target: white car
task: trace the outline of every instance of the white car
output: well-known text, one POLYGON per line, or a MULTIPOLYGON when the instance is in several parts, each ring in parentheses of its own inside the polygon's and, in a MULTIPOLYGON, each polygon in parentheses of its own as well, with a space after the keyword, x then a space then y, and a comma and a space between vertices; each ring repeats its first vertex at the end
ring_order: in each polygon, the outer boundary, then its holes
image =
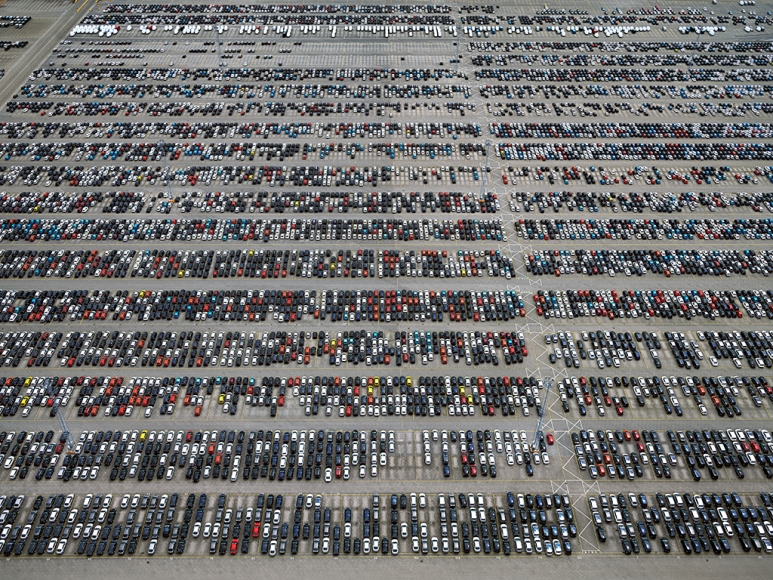
POLYGON ((67 539, 62 538, 59 542, 56 549, 56 554, 61 556, 64 552, 66 548, 67 543, 67 539))

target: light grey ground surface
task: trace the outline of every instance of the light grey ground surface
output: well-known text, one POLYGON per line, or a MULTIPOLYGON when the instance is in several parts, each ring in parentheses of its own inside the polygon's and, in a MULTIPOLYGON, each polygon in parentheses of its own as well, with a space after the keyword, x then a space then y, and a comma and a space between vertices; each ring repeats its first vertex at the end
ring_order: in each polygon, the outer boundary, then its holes
MULTIPOLYGON (((580 429, 649 429, 657 431, 664 443, 666 429, 771 428, 773 407, 767 398, 756 408, 746 393, 737 398, 744 415, 732 419, 718 418, 709 404, 708 417, 702 417, 696 406, 677 389, 677 394, 684 409, 684 416, 667 415, 654 398, 643 407, 637 407, 630 392, 615 388, 611 394, 626 394, 633 404, 618 418, 611 407, 602 418, 591 405, 586 416, 581 418, 573 401, 569 413, 564 414, 555 387, 548 398, 543 431, 556 434, 556 445, 548 448, 550 465, 535 465, 534 478, 527 477, 522 466, 507 466, 503 453, 496 454, 499 478, 462 478, 458 453, 452 453, 450 480, 442 478, 439 443, 432 443, 433 465, 425 466, 422 459, 421 434, 422 430, 465 430, 492 429, 527 431, 529 442, 537 425, 535 409, 525 418, 518 408, 515 417, 482 417, 479 409, 474 417, 422 417, 403 416, 339 418, 335 408, 332 416, 326 417, 322 408, 318 416, 306 416, 295 397, 288 395, 286 406, 279 408, 277 418, 271 419, 265 407, 247 407, 241 403, 235 416, 224 414, 215 395, 205 399, 201 416, 195 419, 191 410, 179 404, 171 418, 160 415, 157 409, 148 420, 139 411, 132 417, 106 418, 102 414, 90 419, 79 418, 73 402, 64 410, 69 426, 76 435, 85 430, 155 430, 160 429, 189 430, 326 429, 395 430, 397 451, 389 455, 387 466, 379 467, 378 476, 361 479, 354 473, 350 481, 334 480, 325 484, 323 480, 271 482, 265 479, 253 481, 202 480, 195 485, 185 480, 179 468, 172 481, 137 482, 132 480, 109 482, 107 468, 103 468, 96 480, 63 483, 57 480, 36 482, 31 474, 26 481, 10 480, 8 468, 0 470, 0 494, 26 494, 27 500, 22 512, 25 517, 34 496, 56 493, 76 493, 76 506, 87 493, 112 493, 116 504, 125 493, 180 494, 182 502, 189 493, 208 493, 209 499, 205 521, 211 521, 214 516, 213 502, 219 493, 227 493, 230 507, 254 505, 258 493, 282 493, 285 497, 282 522, 292 522, 292 507, 296 494, 323 494, 323 506, 332 508, 334 521, 342 522, 344 507, 353 507, 354 536, 361 536, 362 509, 370 502, 370 494, 379 493, 384 503, 392 493, 427 493, 429 508, 420 511, 420 520, 430 523, 430 536, 439 535, 436 493, 484 493, 487 506, 505 507, 505 493, 565 493, 570 496, 576 516, 578 538, 572 540, 574 555, 548 558, 543 555, 478 555, 472 554, 424 555, 411 553, 410 539, 400 540, 400 557, 366 555, 333 557, 311 554, 308 540, 301 543, 301 552, 290 560, 290 554, 270 558, 259 553, 259 540, 253 540, 248 556, 209 556, 208 541, 190 539, 184 555, 167 558, 165 540, 160 540, 158 553, 152 558, 143 553, 147 543, 143 541, 133 558, 76 556, 77 540, 70 540, 64 556, 13 556, 4 559, 0 565, 0 576, 9 578, 14 575, 90 577, 111 575, 118 578, 149 574, 182 578, 197 574, 229 574, 244 575, 346 577, 440 576, 486 574, 497 577, 507 574, 526 574, 549 578, 647 577, 680 576, 687 578, 741 574, 747 578, 769 577, 769 555, 742 552, 737 542, 732 540, 732 554, 719 557, 712 553, 686 556, 674 541, 672 555, 662 555, 659 543, 653 540, 653 555, 622 556, 614 525, 605 525, 609 539, 605 545, 597 541, 588 511, 587 498, 600 493, 644 493, 653 501, 656 493, 709 493, 736 490, 746 502, 760 504, 758 493, 772 489, 759 468, 748 467, 745 480, 738 480, 731 470, 720 469, 719 482, 712 482, 705 473, 700 482, 693 482, 681 456, 670 480, 655 478, 649 466, 644 466, 644 476, 631 482, 606 478, 591 480, 587 473, 578 471, 569 434, 580 429)), ((546 191, 562 189, 585 191, 614 191, 612 186, 588 185, 548 186, 546 182, 526 181, 504 186, 501 179, 502 170, 511 164, 495 158, 489 146, 490 172, 487 177, 485 189, 498 193, 504 209, 497 215, 420 214, 376 215, 382 217, 455 219, 465 217, 501 219, 508 239, 500 244, 493 242, 416 242, 334 241, 285 243, 279 242, 244 244, 240 242, 159 242, 103 243, 74 242, 65 244, 69 248, 110 249, 114 248, 155 249, 201 249, 268 248, 272 249, 321 247, 335 249, 379 248, 390 249, 498 249, 512 256, 518 271, 512 280, 482 278, 433 280, 418 278, 352 280, 334 279, 319 280, 289 279, 270 280, 230 279, 165 279, 149 281, 141 279, 105 280, 34 279, 35 289, 125 289, 129 290, 190 288, 203 290, 260 288, 290 290, 323 289, 467 289, 471 290, 516 289, 523 295, 527 317, 506 323, 413 323, 370 324, 366 323, 328 324, 308 319, 294 325, 265 323, 257 326, 241 323, 191 323, 183 321, 144 323, 132 321, 119 327, 124 331, 144 330, 247 331, 279 330, 296 332, 321 330, 380 329, 390 332, 401 330, 524 331, 529 352, 523 364, 506 367, 452 365, 442 366, 437 359, 426 366, 420 364, 401 367, 329 366, 325 359, 318 359, 310 366, 274 366, 270 368, 150 369, 142 368, 104 369, 61 369, 54 362, 47 368, 34 369, 37 376, 83 375, 166 376, 192 375, 197 376, 285 376, 326 375, 330 376, 409 375, 415 378, 426 375, 535 376, 560 380, 567 376, 621 376, 684 375, 667 349, 660 352, 664 367, 661 372, 654 368, 645 352, 641 362, 623 362, 620 368, 600 370, 586 360, 580 368, 567 372, 562 365, 549 365, 544 333, 591 330, 640 331, 668 331, 684 332, 691 341, 698 330, 771 330, 768 323, 747 318, 730 321, 639 320, 569 319, 545 320, 537 317, 531 296, 536 290, 603 289, 703 289, 726 290, 771 288, 768 279, 756 275, 702 278, 691 276, 604 277, 586 277, 575 275, 529 278, 523 267, 522 252, 539 249, 610 248, 642 249, 713 248, 770 249, 769 241, 700 242, 649 241, 572 243, 568 241, 529 242, 515 236, 514 222, 521 218, 626 217, 675 217, 648 213, 635 215, 613 214, 602 207, 598 214, 576 213, 514 214, 508 208, 507 198, 515 191, 546 191)), ((479 97, 470 58, 475 54, 465 50, 469 38, 445 36, 439 40, 428 36, 418 39, 374 40, 370 36, 342 33, 335 40, 326 35, 282 39, 273 34, 253 38, 257 41, 276 41, 276 46, 255 48, 258 55, 246 55, 245 66, 298 67, 314 66, 345 67, 429 67, 450 66, 448 60, 456 55, 455 41, 461 44, 462 64, 460 70, 468 73, 472 96, 468 101, 476 104, 476 110, 463 118, 440 111, 408 111, 389 120, 405 122, 458 121, 481 123, 485 136, 472 142, 498 141, 487 134, 488 122, 504 119, 488 115, 485 101, 479 97), (280 53, 279 49, 293 49, 291 54, 280 53), (273 59, 258 59, 262 55, 273 55, 273 59)), ((17 92, 30 72, 51 62, 60 67, 63 59, 54 59, 50 53, 84 15, 96 13, 96 4, 90 0, 75 3, 38 0, 27 2, 9 0, 0 7, 0 14, 27 14, 34 19, 21 30, 2 29, 0 38, 30 41, 25 49, 0 54, 0 67, 6 70, 0 84, 0 103, 4 103, 17 92)), ((193 54, 182 60, 188 39, 193 45, 218 39, 214 32, 188 38, 160 32, 143 37, 136 30, 120 35, 119 39, 131 39, 136 45, 152 47, 166 46, 168 52, 147 57, 148 67, 185 66, 217 67, 221 62, 217 54, 193 54)), ((462 164, 485 167, 485 159, 400 160, 395 162, 364 153, 353 162, 333 157, 330 163, 360 167, 393 163, 404 166, 462 164)), ((58 430, 58 426, 45 409, 35 408, 29 417, 3 417, 0 427, 5 430, 58 430)), ((266 216, 255 214, 181 214, 176 207, 170 215, 126 214, 120 217, 147 217, 152 218, 197 217, 284 217, 288 218, 343 217, 351 218, 372 217, 359 214, 270 214, 266 216)), ((47 327, 31 324, 1 326, 0 330, 102 331, 115 329, 111 322, 57 323, 47 327)), ((401 182, 380 185, 378 190, 468 190, 477 194, 482 183, 460 179, 460 183, 424 186, 419 183, 401 182)), ((736 369, 726 360, 715 370, 704 364, 699 373, 690 371, 690 375, 735 374, 763 375, 771 379, 768 369, 736 369)), ((668 31, 655 30, 635 36, 626 36, 625 41, 652 40, 688 40, 671 24, 668 31)), ((531 14, 543 8, 543 2, 520 2, 516 5, 500 3, 495 14, 531 14)), ((677 216, 683 219, 703 217, 761 217, 743 209, 734 209, 721 213, 698 211, 677 216)), ((657 187, 635 184, 617 191, 693 191, 698 186, 665 184, 657 187)), ((761 40, 770 38, 768 32, 747 34, 736 27, 712 40, 761 40)), ((765 191, 766 185, 742 185, 729 181, 716 188, 726 192, 765 191)), ((661 170, 684 170, 696 165, 726 162, 659 162, 661 170)), ((586 9, 599 14, 602 3, 574 2, 567 5, 548 7, 586 9)), ((727 161, 734 172, 749 172, 762 162, 727 161)), ((200 184, 195 189, 207 191, 243 191, 245 186, 217 184, 207 188, 200 184)), ((719 1, 718 5, 706 4, 719 14, 742 9, 736 3, 719 1)), ((66 58, 66 66, 95 66, 93 56, 66 58)), ((44 249, 56 247, 49 243, 10 243, 4 247, 44 249)), ((626 170, 648 162, 602 162, 605 167, 626 170)), ((37 120, 31 115, 9 114, 0 110, 0 121, 37 120)), ((30 288, 26 280, 3 280, 3 289, 30 288)), ((623 113, 603 120, 626 122, 640 121, 644 119, 623 113)), ((567 118, 545 117, 520 117, 519 121, 556 121, 567 118)), ((505 35, 487 39, 494 42, 518 41, 525 38, 505 35)), ((529 161, 511 165, 566 165, 570 163, 529 161)), ((544 32, 527 39, 555 40, 562 37, 544 32)), ((9 375, 25 375, 29 371, 21 367, 2 370, 9 375)), ((111 121, 141 121, 149 119, 137 117, 106 117, 111 121)), ((623 10, 640 6, 632 2, 606 6, 608 11, 618 5, 623 10)), ((329 162, 309 159, 308 163, 292 160, 292 165, 317 165, 329 162)), ((94 118, 63 117, 56 120, 92 122, 94 118)), ((677 115, 647 119, 654 121, 680 121, 677 115)), ((164 191, 164 187, 150 186, 145 189, 154 196, 164 191)), ((232 31, 220 38, 225 41, 242 39, 232 31)), ((354 121, 386 121, 384 117, 360 117, 354 121)), ((26 191, 31 188, 18 185, 6 189, 12 192, 26 191)), ((758 1, 757 12, 763 15, 769 6, 758 1)), ((217 121, 248 120, 243 117, 219 117, 217 121)), ((193 188, 173 187, 173 196, 193 188)), ((670 4, 676 8, 699 5, 680 2, 670 4)), ((125 520, 127 510, 119 510, 118 523, 125 520)), ((337 122, 350 120, 337 115, 328 119, 337 122)), ((571 162, 584 169, 594 163, 571 162)), ((235 60, 222 60, 226 67, 235 66, 235 60)), ((84 217, 104 217, 93 210, 84 217)), ((73 165, 74 161, 59 161, 52 164, 73 165)), ((196 160, 193 165, 218 165, 196 160)), ((589 38, 579 35, 571 40, 585 41, 589 38)), ((305 509, 303 522, 309 521, 309 511, 305 509)), ((661 524, 658 528, 659 537, 666 533, 661 524)), ((75 37, 75 45, 89 37, 75 37)), ((140 66, 135 59, 124 66, 140 66)), ((330 141, 314 137, 306 142, 330 141)), ((571 117, 567 122, 580 122, 580 117, 571 117)), ((406 512, 401 512, 399 521, 406 521, 406 512)), ((207 121, 212 119, 193 117, 193 121, 207 121)), ((698 121, 698 117, 688 117, 685 122, 698 121)), ((455 3, 452 17, 459 18, 455 3)), ((97 162, 79 162, 89 167, 97 162)), ((182 157, 178 165, 187 165, 182 157)), ((176 521, 181 521, 179 507, 176 521)), ((755 121, 770 120, 762 116, 755 121)), ((168 120, 162 116, 152 120, 168 120)))

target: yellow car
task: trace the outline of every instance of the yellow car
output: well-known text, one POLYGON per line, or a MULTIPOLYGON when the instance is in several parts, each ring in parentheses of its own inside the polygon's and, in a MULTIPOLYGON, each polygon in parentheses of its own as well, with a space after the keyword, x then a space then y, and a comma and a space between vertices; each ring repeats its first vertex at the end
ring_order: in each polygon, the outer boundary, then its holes
POLYGON ((218 401, 220 405, 224 404, 226 395, 224 394, 226 393, 220 393, 218 401))
POLYGON ((29 396, 23 396, 21 400, 20 406, 24 407, 25 406, 26 406, 29 400, 29 396))
POLYGON ((143 430, 140 434, 140 442, 144 442, 146 440, 148 433, 148 431, 147 430, 143 430))
POLYGON ((376 376, 375 378, 374 376, 374 385, 375 387, 379 387, 380 385, 380 377, 376 376))
POLYGON ((409 375, 407 378, 406 376, 406 385, 409 387, 413 386, 412 385, 412 379, 409 375))

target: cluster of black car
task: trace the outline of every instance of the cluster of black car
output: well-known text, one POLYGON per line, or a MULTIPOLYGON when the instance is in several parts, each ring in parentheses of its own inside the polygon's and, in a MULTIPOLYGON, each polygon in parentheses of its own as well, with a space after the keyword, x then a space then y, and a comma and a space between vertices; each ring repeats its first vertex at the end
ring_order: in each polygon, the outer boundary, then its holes
POLYGON ((736 491, 719 493, 656 493, 654 502, 644 494, 609 494, 603 493, 589 497, 588 502, 598 541, 603 544, 607 542, 608 537, 605 525, 613 525, 621 545, 621 551, 627 555, 653 552, 652 542, 658 538, 657 524, 663 524, 667 532, 659 538, 660 551, 670 553, 679 546, 684 555, 708 553, 719 555, 732 552, 731 539, 735 536, 743 552, 773 553, 771 517, 773 501, 767 492, 758 493, 762 504, 755 504, 753 499, 745 502, 736 491), (638 520, 637 516, 637 508, 641 513, 638 520))

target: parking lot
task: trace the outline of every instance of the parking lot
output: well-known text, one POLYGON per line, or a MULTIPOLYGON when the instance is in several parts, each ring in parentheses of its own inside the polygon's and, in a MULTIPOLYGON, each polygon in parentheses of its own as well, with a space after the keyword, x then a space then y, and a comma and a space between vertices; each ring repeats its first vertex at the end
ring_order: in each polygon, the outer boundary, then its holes
POLYGON ((168 574, 178 577, 208 571, 287 573, 346 575, 501 573, 508 560, 543 577, 673 574, 733 573, 762 578, 773 551, 773 336, 771 147, 773 66, 769 7, 749 1, 653 6, 570 3, 289 5, 192 2, 141 6, 128 1, 0 3, 0 565, 7 573, 168 574))

